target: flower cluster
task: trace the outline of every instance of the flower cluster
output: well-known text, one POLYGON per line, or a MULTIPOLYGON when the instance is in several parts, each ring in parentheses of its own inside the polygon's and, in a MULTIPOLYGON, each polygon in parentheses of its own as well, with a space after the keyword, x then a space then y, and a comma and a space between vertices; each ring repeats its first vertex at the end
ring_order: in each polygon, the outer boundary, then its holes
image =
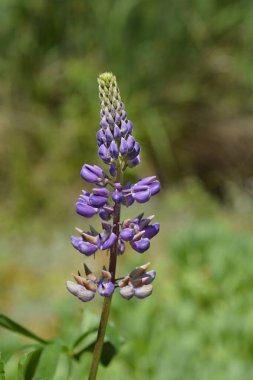
POLYGON ((102 269, 100 277, 97 279, 94 273, 91 272, 87 265, 84 265, 86 277, 81 276, 79 271, 78 275, 72 274, 75 282, 67 281, 66 286, 69 292, 84 302, 91 301, 95 296, 97 290, 101 296, 106 297, 111 296, 116 288, 120 288, 119 293, 123 298, 128 300, 133 297, 144 298, 150 295, 153 289, 151 282, 155 279, 156 273, 154 270, 146 272, 147 269, 151 263, 147 263, 137 268, 124 277, 117 279, 116 278, 113 284, 111 273, 107 271, 105 267, 102 269))
POLYGON ((119 292, 123 298, 128 299, 133 297, 144 298, 152 293, 152 287, 151 283, 155 277, 155 271, 146 272, 149 263, 137 268, 129 274, 119 279, 116 278, 116 264, 117 256, 124 254, 127 242, 133 250, 142 254, 150 248, 150 241, 160 230, 159 223, 152 223, 154 216, 144 217, 144 212, 133 219, 126 219, 120 222, 120 212, 121 206, 130 207, 135 201, 140 204, 148 202, 150 198, 160 191, 160 184, 155 176, 146 177, 133 184, 128 181, 125 185, 122 178, 127 167, 132 168, 140 163, 140 144, 132 137, 133 125, 127 117, 120 95, 115 76, 110 73, 101 74, 98 80, 101 111, 100 129, 97 134, 98 154, 102 161, 110 167, 108 172, 96 165, 83 164, 80 174, 83 179, 93 186, 91 191, 83 190, 76 204, 76 212, 87 219, 97 215, 102 219, 102 231, 98 232, 91 225, 89 231, 84 231, 76 227, 79 236, 71 236, 71 243, 75 249, 86 256, 90 256, 99 251, 109 251, 109 266, 107 271, 104 267, 98 280, 86 267, 86 279, 79 274, 74 276, 75 282, 67 281, 67 289, 79 299, 85 302, 94 298, 96 292, 105 297, 111 296, 115 288, 119 287, 119 292))
POLYGON ((100 103, 101 107, 100 114, 101 118, 100 125, 100 129, 97 133, 98 155, 106 164, 110 164, 110 174, 115 177, 119 162, 123 165, 123 171, 127 166, 132 168, 136 166, 140 163, 140 159, 139 155, 140 151, 140 144, 132 137, 133 126, 132 122, 128 120, 124 105, 121 99, 115 76, 110 73, 105 73, 98 78, 100 103))

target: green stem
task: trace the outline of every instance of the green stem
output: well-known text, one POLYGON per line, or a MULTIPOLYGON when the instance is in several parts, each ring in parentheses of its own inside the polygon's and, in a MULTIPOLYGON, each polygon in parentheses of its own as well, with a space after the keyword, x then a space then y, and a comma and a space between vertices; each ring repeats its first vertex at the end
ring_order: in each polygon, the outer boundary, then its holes
POLYGON ((93 354, 92 364, 90 370, 89 376, 89 380, 95 380, 96 378, 98 368, 100 360, 103 345, 106 329, 110 311, 110 308, 112 296, 108 297, 105 297, 102 311, 101 316, 99 328, 96 342, 93 354))
MULTIPOLYGON (((109 317, 112 295, 109 297, 105 297, 104 300, 98 331, 97 337, 93 354, 92 362, 89 375, 89 380, 95 380, 97 373, 101 355, 107 325, 109 317)), ((116 270, 117 259, 118 251, 118 242, 117 240, 113 245, 110 250, 110 254, 109 271, 112 277, 112 282, 115 282, 116 270)), ((119 230, 120 214, 121 204, 114 204, 113 221, 113 232, 119 237, 119 230)), ((119 167, 116 178, 115 182, 121 182, 122 178, 121 168, 119 167)))

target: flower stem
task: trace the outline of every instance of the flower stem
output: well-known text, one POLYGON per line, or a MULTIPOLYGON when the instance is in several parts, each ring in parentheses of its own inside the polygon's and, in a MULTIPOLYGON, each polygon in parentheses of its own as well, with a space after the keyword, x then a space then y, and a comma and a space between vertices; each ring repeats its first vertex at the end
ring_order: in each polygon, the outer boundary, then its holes
POLYGON ((98 331, 97 338, 93 354, 92 364, 90 370, 89 376, 88 380, 95 380, 96 378, 98 368, 100 360, 103 345, 106 329, 110 311, 110 308, 112 296, 108 297, 105 297, 102 311, 101 316, 100 323, 98 331))
MULTIPOLYGON (((104 298, 104 301, 98 331, 97 337, 93 354, 92 362, 91 366, 88 380, 95 380, 97 373, 101 355, 102 351, 105 334, 108 321, 109 317, 112 295, 104 298)), ((110 250, 110 254, 109 271, 111 274, 113 284, 115 281, 116 273, 116 269, 118 250, 118 240, 113 244, 110 250)), ((119 237, 119 229, 120 215, 121 205, 114 203, 113 222, 113 232, 119 237)), ((120 167, 117 172, 116 182, 122 181, 122 173, 120 167)))

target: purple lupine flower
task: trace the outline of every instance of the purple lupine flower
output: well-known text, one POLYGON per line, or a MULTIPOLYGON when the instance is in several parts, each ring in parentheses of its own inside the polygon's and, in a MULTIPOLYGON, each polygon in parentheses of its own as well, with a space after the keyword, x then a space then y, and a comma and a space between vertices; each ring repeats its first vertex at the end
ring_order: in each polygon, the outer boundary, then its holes
POLYGON ((99 278, 98 287, 98 291, 101 296, 106 297, 110 296, 113 294, 115 287, 111 280, 111 275, 108 271, 104 270, 102 270, 100 280, 99 278))
POLYGON ((75 282, 67 281, 67 290, 85 303, 95 297, 96 289, 102 297, 111 297, 115 289, 119 286, 119 292, 124 299, 148 297, 152 292, 153 288, 151 284, 155 278, 156 274, 154 270, 146 271, 150 263, 138 267, 120 280, 116 278, 116 256, 125 253, 125 245, 127 241, 132 249, 142 254, 149 249, 151 239, 158 234, 160 227, 159 223, 150 224, 154 216, 144 217, 144 212, 133 219, 126 219, 121 223, 120 218, 120 210, 122 205, 129 207, 135 202, 143 204, 160 191, 160 184, 155 176, 146 177, 133 184, 129 182, 125 184, 122 179, 124 172, 127 168, 133 168, 140 164, 140 145, 133 136, 133 123, 129 120, 122 101, 116 79, 111 73, 104 73, 98 77, 100 105, 100 128, 96 134, 98 149, 98 156, 109 167, 107 171, 96 165, 83 164, 80 175, 85 181, 94 185, 90 192, 83 190, 76 203, 76 212, 83 217, 90 218, 97 214, 102 220, 102 232, 98 232, 90 225, 90 231, 85 232, 77 228, 80 237, 71 236, 71 243, 76 250, 87 256, 95 254, 98 250, 110 252, 108 272, 104 267, 99 280, 85 267, 86 279, 78 275, 74 275, 75 282))

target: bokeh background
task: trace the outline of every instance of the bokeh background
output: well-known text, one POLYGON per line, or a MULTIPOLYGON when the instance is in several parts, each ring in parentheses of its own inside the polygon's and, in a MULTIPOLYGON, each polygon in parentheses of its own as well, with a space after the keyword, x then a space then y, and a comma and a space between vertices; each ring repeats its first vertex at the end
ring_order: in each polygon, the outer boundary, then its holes
MULTIPOLYGON (((132 180, 155 173, 162 182, 162 193, 145 206, 146 215, 156 214, 156 220, 161 222, 161 233, 152 243, 151 252, 141 256, 129 250, 120 260, 118 273, 125 273, 143 262, 150 261, 158 273, 152 297, 142 301, 134 300, 126 302, 115 295, 111 319, 126 341, 119 354, 107 369, 101 368, 98 379, 130 379, 189 380, 253 379, 253 238, 251 233, 253 225, 253 3, 249 0, 169 0, 60 0, 0 0, 0 222, 1 234, 0 249, 1 311, 47 338, 60 334, 71 336, 86 309, 99 313, 102 300, 83 305, 66 293, 64 284, 72 272, 82 268, 83 258, 70 246, 69 237, 77 226, 84 228, 89 224, 74 214, 74 205, 81 189, 85 186, 78 174, 83 163, 98 163, 95 136, 99 123, 99 104, 96 78, 100 72, 111 71, 116 75, 129 118, 135 123, 134 136, 142 143, 142 164, 128 175, 132 180)), ((10 352, 25 342, 23 338, 1 331, 0 348, 7 363, 9 380, 15 379, 16 363, 10 352)), ((87 261, 96 272, 107 258, 102 254, 99 262, 87 261)), ((90 357, 87 353, 80 372, 89 366, 90 357)), ((135 207, 128 212, 134 217, 143 207, 135 207)))

